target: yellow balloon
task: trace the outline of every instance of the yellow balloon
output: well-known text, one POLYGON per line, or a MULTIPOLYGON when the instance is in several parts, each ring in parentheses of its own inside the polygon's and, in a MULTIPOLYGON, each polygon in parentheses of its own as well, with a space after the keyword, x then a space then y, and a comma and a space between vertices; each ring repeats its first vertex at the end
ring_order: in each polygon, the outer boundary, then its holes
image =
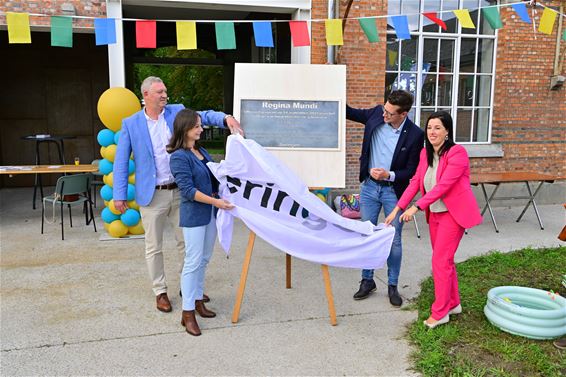
POLYGON ((107 158, 105 157, 106 155, 106 148, 105 146, 101 146, 100 151, 100 156, 101 154, 102 158, 107 158))
POLYGON ((131 208, 139 211, 139 206, 135 200, 132 200, 127 202, 128 208, 131 208))
POLYGON ((111 223, 110 224, 108 228, 108 232, 112 237, 116 237, 117 238, 122 237, 126 235, 128 231, 128 227, 124 225, 122 221, 120 220, 116 220, 111 223))
POLYGON ((108 207, 109 205, 109 201, 104 200, 105 207, 108 207))
POLYGON ((128 89, 120 87, 113 87, 106 90, 100 97, 98 101, 97 110, 99 118, 106 127, 115 132, 121 129, 121 123, 123 119, 135 113, 141 109, 140 101, 134 93, 128 89))
POLYGON ((116 209, 115 207, 114 200, 110 200, 108 204, 108 208, 112 213, 117 215, 121 215, 121 212, 116 209))
POLYGON ((135 184, 135 173, 133 173, 129 175, 128 179, 128 183, 133 184, 135 184))
POLYGON ((137 225, 133 226, 128 228, 128 232, 131 234, 136 235, 140 235, 145 233, 142 223, 142 221, 140 220, 137 225))
POLYGON ((105 154, 106 152, 105 158, 111 162, 113 163, 114 162, 117 146, 116 144, 111 144, 106 147, 106 149, 105 154))
POLYGON ((113 187, 113 172, 111 172, 108 174, 103 176, 103 182, 107 185, 111 187, 113 187))
POLYGON ((105 222, 103 222, 104 229, 108 232, 109 232, 109 227, 111 225, 105 222))
POLYGON ((323 201, 326 202, 326 198, 323 194, 319 193, 317 193, 316 196, 323 201))

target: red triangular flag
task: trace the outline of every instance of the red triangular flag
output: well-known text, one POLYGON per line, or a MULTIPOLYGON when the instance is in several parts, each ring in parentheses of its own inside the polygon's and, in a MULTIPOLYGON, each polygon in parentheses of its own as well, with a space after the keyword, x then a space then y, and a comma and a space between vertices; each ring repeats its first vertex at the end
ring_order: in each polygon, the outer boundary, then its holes
POLYGON ((310 38, 308 30, 307 21, 289 21, 290 29, 293 43, 293 47, 306 46, 310 46, 310 38))
POLYGON ((438 25, 441 26, 442 29, 446 31, 447 29, 445 22, 437 17, 437 13, 435 12, 424 12, 423 15, 438 25))
POLYGON ((136 21, 136 48, 156 48, 156 21, 149 21, 136 21))

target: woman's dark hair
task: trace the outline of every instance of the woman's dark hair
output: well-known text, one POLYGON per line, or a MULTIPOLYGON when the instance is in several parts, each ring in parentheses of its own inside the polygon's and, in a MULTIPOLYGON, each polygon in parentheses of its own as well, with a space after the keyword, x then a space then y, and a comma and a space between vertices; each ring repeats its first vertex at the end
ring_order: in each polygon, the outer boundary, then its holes
POLYGON ((428 127, 429 121, 432 119, 439 119, 444 127, 448 132, 447 137, 444 143, 440 148, 437 155, 441 156, 445 153, 447 153, 451 147, 455 145, 453 134, 453 121, 450 114, 445 111, 438 111, 433 113, 428 117, 425 130, 425 145, 427 156, 427 161, 429 166, 432 167, 433 165, 434 153, 434 149, 428 138, 426 131, 428 127))
MULTIPOLYGON (((176 150, 186 148, 185 142, 185 138, 188 131, 196 127, 198 123, 200 116, 197 112, 191 109, 186 108, 182 110, 176 115, 173 126, 173 134, 169 143, 166 147, 167 153, 172 153, 176 150)), ((195 144, 195 148, 199 148, 198 141, 195 144)))

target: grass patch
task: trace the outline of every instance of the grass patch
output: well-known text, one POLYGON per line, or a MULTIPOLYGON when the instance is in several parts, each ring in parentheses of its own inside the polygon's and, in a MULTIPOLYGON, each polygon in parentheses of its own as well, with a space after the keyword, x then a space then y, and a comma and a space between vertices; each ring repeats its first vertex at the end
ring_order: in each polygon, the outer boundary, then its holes
POLYGON ((535 249, 528 248, 504 254, 497 251, 484 256, 475 257, 457 265, 461 300, 464 310, 462 314, 451 317, 449 323, 428 331, 422 323, 430 314, 430 306, 434 297, 433 282, 431 277, 421 283, 421 292, 415 304, 419 312, 419 319, 409 327, 409 338, 417 349, 412 355, 416 370, 427 376, 566 376, 566 352, 556 349, 550 341, 533 340, 509 334, 500 330, 489 323, 483 312, 488 290, 494 287, 506 285, 524 286, 557 292, 566 297, 566 289, 561 285, 562 275, 566 273, 566 247, 535 249))

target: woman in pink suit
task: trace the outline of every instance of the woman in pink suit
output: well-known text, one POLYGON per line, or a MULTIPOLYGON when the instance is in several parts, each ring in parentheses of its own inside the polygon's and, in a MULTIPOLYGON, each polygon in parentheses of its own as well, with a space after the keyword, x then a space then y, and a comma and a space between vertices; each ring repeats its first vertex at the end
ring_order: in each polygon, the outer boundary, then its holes
POLYGON ((416 172, 395 208, 385 220, 385 224, 391 224, 398 212, 406 208, 399 221, 410 221, 418 210, 424 210, 428 224, 433 252, 432 259, 432 268, 435 291, 435 299, 431 309, 431 316, 423 323, 430 328, 449 322, 449 314, 458 314, 462 311, 458 289, 457 273, 454 262, 454 256, 465 230, 480 224, 482 219, 475 197, 471 189, 469 159, 466 151, 462 146, 454 144, 453 123, 450 113, 439 111, 430 115, 427 121, 425 146, 420 154, 420 160, 416 172), (406 209, 414 197, 420 190, 421 198, 410 208, 406 209))

